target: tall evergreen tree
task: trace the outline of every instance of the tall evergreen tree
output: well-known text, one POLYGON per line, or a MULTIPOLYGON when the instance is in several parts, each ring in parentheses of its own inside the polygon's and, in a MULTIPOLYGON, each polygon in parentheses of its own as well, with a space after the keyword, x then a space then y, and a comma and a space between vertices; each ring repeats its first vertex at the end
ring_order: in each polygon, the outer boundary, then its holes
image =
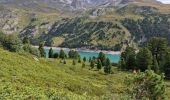
POLYGON ((81 63, 81 58, 79 56, 78 61, 78 63, 81 63))
POLYGON ((44 47, 44 42, 41 42, 39 45, 40 56, 42 57, 46 57, 46 53, 44 47))
POLYGON ((153 61, 153 59, 152 54, 150 50, 146 48, 142 48, 142 50, 141 48, 136 57, 137 66, 139 70, 140 69, 142 71, 144 71, 148 69, 149 68, 151 68, 153 61))
POLYGON ((167 47, 168 43, 166 39, 164 38, 163 38, 154 37, 150 39, 147 46, 148 46, 149 50, 151 51, 153 56, 155 56, 158 63, 159 65, 161 61, 165 59, 162 58, 164 58, 166 50, 167 50, 167 47))
POLYGON ((104 68, 104 72, 107 74, 110 74, 111 72, 111 66, 112 66, 110 61, 108 57, 106 60, 106 64, 104 68))
POLYGON ((97 68, 99 71, 102 67, 102 61, 101 63, 100 59, 98 59, 97 64, 97 68))
POLYGON ((86 57, 85 58, 84 56, 83 61, 86 62, 86 57))
POLYGON ((103 66, 104 66, 106 61, 106 57, 104 53, 102 52, 100 52, 98 56, 98 59, 101 61, 102 65, 103 66))
POLYGON ((90 58, 89 56, 89 62, 93 61, 92 60, 91 56, 90 58))
MULTIPOLYGON (((121 67, 127 67, 123 69, 130 70, 134 70, 136 67, 136 56, 135 49, 131 47, 127 47, 125 51, 123 52, 122 52, 121 56, 121 60, 123 60, 125 63, 125 65, 121 65, 121 67)), ((121 62, 122 62, 123 61, 121 61, 121 62)))
POLYGON ((49 52, 48 56, 49 54, 49 58, 53 58, 54 57, 53 50, 54 49, 50 48, 49 52))
POLYGON ((92 60, 91 59, 90 66, 92 70, 95 66, 95 62, 92 60))
POLYGON ((167 49, 166 58, 165 64, 163 70, 163 71, 165 74, 166 79, 170 79, 170 48, 168 51, 167 49))
POLYGON ((59 54, 59 58, 63 59, 67 56, 66 55, 63 49, 61 49, 59 54))

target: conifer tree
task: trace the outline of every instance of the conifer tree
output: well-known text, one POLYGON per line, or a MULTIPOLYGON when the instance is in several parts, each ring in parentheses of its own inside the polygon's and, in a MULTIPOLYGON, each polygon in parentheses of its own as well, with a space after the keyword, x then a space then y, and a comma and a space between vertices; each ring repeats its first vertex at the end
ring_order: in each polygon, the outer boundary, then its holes
POLYGON ((98 56, 98 59, 101 61, 102 65, 103 66, 104 66, 106 61, 106 57, 104 53, 102 52, 100 52, 98 56))
POLYGON ((108 57, 106 60, 106 64, 104 68, 104 72, 107 74, 110 74, 111 72, 111 63, 108 57))
POLYGON ((149 49, 145 48, 141 48, 143 49, 140 49, 137 55, 136 60, 137 64, 137 68, 141 70, 141 71, 145 71, 146 70, 152 66, 153 60, 152 54, 149 49))
POLYGON ((83 61, 86 62, 86 57, 85 58, 84 56, 83 61))
POLYGON ((99 71, 102 67, 102 64, 100 60, 101 59, 98 59, 97 64, 97 68, 99 71))
POLYGON ((49 58, 53 58, 54 57, 53 50, 54 49, 50 48, 49 52, 48 56, 49 54, 49 58))
POLYGON ((95 66, 95 62, 92 60, 91 59, 90 66, 92 70, 95 66))
POLYGON ((41 42, 39 45, 40 56, 42 57, 46 57, 46 53, 44 47, 44 42, 41 42))
POLYGON ((56 52, 57 53, 54 53, 53 57, 56 58, 60 57, 58 56, 60 55, 56 52))
POLYGON ((59 55, 60 58, 63 59, 67 56, 66 55, 64 51, 64 50, 61 49, 59 55))
POLYGON ((78 63, 81 63, 81 58, 79 56, 78 63))
POLYGON ((89 62, 93 61, 92 60, 91 56, 90 58, 89 56, 89 62))

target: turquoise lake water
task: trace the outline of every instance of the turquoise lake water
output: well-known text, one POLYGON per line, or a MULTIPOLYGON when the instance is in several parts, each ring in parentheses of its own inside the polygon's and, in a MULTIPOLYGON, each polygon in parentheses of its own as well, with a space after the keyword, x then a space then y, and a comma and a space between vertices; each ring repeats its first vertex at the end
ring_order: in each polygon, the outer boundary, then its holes
MULTIPOLYGON (((98 53, 94 52, 84 52, 78 51, 79 55, 80 53, 81 58, 86 57, 88 60, 91 56, 91 58, 95 56, 96 57, 98 57, 98 53)), ((111 54, 106 54, 106 55, 110 60, 111 62, 118 63, 120 59, 120 55, 118 54, 113 54, 115 55, 111 54)), ((47 56, 46 54, 47 58, 48 56, 49 49, 45 49, 46 51, 47 56)), ((59 52, 59 50, 52 50, 55 52, 59 52)), ((68 53, 68 51, 65 51, 65 53, 68 53)))

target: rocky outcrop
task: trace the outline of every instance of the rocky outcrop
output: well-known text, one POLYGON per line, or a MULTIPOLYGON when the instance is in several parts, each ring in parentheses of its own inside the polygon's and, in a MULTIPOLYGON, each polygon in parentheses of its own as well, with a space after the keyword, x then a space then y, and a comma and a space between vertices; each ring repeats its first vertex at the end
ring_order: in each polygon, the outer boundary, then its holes
POLYGON ((16 13, 13 13, 13 12, 9 10, 3 10, 5 9, 1 10, 0 11, 0 30, 1 30, 8 34, 14 33, 18 31, 19 30, 18 26, 18 22, 19 20, 16 13))

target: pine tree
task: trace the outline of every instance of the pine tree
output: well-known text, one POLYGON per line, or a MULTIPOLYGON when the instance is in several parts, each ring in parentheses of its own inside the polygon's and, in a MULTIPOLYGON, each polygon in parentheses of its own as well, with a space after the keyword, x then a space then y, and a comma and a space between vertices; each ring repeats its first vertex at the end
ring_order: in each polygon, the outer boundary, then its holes
POLYGON ((138 73, 137 75, 129 76, 125 81, 127 85, 127 89, 130 96, 131 95, 132 98, 130 99, 135 100, 166 100, 165 95, 166 97, 166 91, 165 91, 166 89, 164 80, 164 76, 162 74, 161 76, 155 73, 151 70, 147 70, 144 72, 138 73))
POLYGON ((79 56, 78 63, 81 63, 81 58, 79 56))
POLYGON ((154 37, 150 39, 147 46, 148 46, 149 50, 151 51, 153 56, 155 56, 158 63, 159 65, 161 61, 165 59, 162 58, 164 58, 167 48, 168 43, 166 39, 164 38, 154 37))
POLYGON ((165 74, 166 79, 170 79, 170 47, 168 51, 167 49, 166 58, 165 56, 166 59, 165 64, 163 68, 163 71, 165 74))
POLYGON ((104 71, 106 74, 110 74, 111 72, 111 64, 109 58, 106 59, 106 64, 104 68, 104 71))
POLYGON ((125 51, 123 52, 122 52, 121 56, 121 60, 124 60, 125 64, 126 65, 121 65, 121 67, 126 67, 124 69, 130 70, 134 70, 136 67, 136 56, 135 49, 131 47, 127 47, 125 51))
POLYGON ((56 52, 57 53, 54 53, 53 57, 56 58, 60 57, 58 56, 60 55, 56 52))
POLYGON ((86 57, 85 58, 84 56, 83 61, 86 62, 86 57))
POLYGON ((63 52, 65 51, 61 49, 59 54, 59 58, 64 59, 66 56, 65 52, 63 52))
POLYGON ((152 66, 153 60, 152 54, 149 49, 145 48, 144 48, 140 49, 140 50, 137 55, 136 60, 137 64, 137 68, 141 70, 141 71, 145 71, 146 70, 152 66))
POLYGON ((99 71, 102 67, 102 64, 100 60, 98 59, 97 64, 97 68, 99 71))
POLYGON ((50 48, 49 53, 49 58, 54 58, 53 50, 54 49, 50 48))
POLYGON ((46 53, 44 49, 44 42, 41 42, 39 45, 40 56, 42 57, 46 57, 46 53))
POLYGON ((92 70, 95 66, 95 62, 92 60, 91 59, 90 66, 92 70))
POLYGON ((89 62, 93 61, 92 60, 91 56, 90 58, 89 56, 89 62))
POLYGON ((106 61, 106 57, 104 53, 102 52, 100 52, 98 56, 98 59, 101 61, 102 65, 103 66, 104 66, 106 61))

